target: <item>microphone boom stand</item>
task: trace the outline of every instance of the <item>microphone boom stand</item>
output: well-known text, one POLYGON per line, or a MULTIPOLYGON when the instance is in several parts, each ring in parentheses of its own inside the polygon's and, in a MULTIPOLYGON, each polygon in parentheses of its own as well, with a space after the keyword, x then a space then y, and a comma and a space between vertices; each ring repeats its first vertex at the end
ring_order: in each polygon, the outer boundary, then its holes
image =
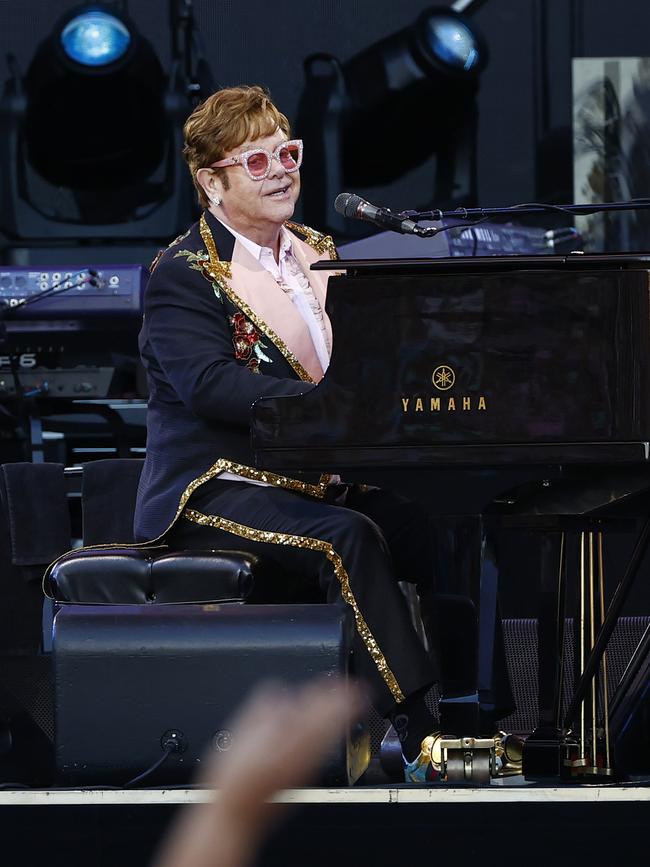
POLYGON ((458 208, 452 211, 436 209, 425 211, 401 211, 400 216, 414 220, 433 220, 440 221, 451 219, 466 221, 442 228, 418 226, 413 233, 420 237, 430 237, 457 226, 470 225, 483 221, 492 217, 517 216, 555 212, 577 215, 586 215, 604 212, 650 209, 650 197, 626 201, 596 204, 577 204, 559 205, 532 203, 504 207, 482 208, 458 208))

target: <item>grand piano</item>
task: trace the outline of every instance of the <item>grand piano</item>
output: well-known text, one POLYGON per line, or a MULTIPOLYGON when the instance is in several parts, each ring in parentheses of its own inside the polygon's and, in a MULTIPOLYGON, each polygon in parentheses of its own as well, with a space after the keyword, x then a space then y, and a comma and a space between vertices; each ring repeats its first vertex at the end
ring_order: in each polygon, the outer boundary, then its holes
MULTIPOLYGON (((317 263, 313 268, 332 271, 326 303, 334 334, 331 364, 322 382, 298 397, 263 398, 253 407, 252 438, 258 466, 289 471, 313 469, 404 490, 428 503, 439 516, 467 513, 467 490, 472 490, 472 511, 479 515, 480 539, 474 539, 480 562, 476 592, 481 605, 479 681, 489 693, 488 677, 495 649, 492 635, 498 572, 485 556, 491 527, 530 528, 540 533, 539 592, 539 722, 524 751, 524 772, 530 777, 592 778, 621 772, 612 751, 607 690, 606 647, 650 539, 650 523, 646 522, 607 610, 603 590, 602 542, 611 522, 633 513, 645 514, 645 495, 650 485, 650 256, 572 254, 557 256, 368 260, 317 263), (569 535, 577 533, 580 557, 576 642, 576 687, 567 705, 562 698, 569 535)), ((613 697, 620 730, 639 712, 640 684, 647 680, 647 635, 635 653, 636 677, 629 675, 627 692, 613 697)))

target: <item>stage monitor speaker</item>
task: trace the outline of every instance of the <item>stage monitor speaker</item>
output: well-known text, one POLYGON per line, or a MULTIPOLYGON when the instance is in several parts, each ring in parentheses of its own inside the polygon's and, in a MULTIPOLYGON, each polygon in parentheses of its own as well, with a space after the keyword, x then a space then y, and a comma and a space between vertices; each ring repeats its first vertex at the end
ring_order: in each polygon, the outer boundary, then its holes
MULTIPOLYGON (((233 713, 257 683, 268 679, 293 685, 316 677, 347 676, 352 624, 346 612, 333 605, 252 605, 230 604, 152 605, 66 605, 59 610, 54 624, 55 688, 55 748, 57 769, 62 779, 69 783, 122 785, 153 766, 164 754, 165 744, 173 741, 177 748, 145 785, 189 783, 209 750, 226 751, 236 735, 229 730, 233 713)), ((348 785, 361 776, 369 761, 369 737, 362 726, 335 748, 324 770, 322 782, 328 785, 348 785)))

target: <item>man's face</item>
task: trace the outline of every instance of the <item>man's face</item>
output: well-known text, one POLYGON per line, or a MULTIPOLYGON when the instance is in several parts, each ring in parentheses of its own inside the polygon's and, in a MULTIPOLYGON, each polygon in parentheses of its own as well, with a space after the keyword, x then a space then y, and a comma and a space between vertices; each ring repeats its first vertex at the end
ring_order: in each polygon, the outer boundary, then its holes
MULTIPOLYGON (((279 226, 292 217, 300 189, 300 171, 287 172, 280 162, 273 157, 268 176, 260 181, 251 179, 241 164, 227 167, 224 171, 228 173, 229 189, 225 188, 220 178, 216 178, 217 191, 221 201, 221 211, 227 223, 246 236, 251 228, 262 229, 266 226, 279 226)), ((243 143, 238 147, 224 154, 224 158, 231 157, 258 148, 263 148, 272 153, 279 143, 287 140, 286 136, 279 128, 274 134, 243 143)))

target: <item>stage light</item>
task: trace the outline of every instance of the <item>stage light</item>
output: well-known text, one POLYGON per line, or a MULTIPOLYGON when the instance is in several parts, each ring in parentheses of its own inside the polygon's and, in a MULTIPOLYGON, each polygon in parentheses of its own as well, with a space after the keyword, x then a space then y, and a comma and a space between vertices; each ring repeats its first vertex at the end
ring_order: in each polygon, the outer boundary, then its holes
POLYGON ((432 57, 450 70, 469 72, 480 62, 481 54, 477 40, 473 32, 460 20, 447 14, 439 14, 435 13, 428 16, 421 24, 424 38, 423 42, 424 48, 430 50, 432 57))
POLYGON ((114 63, 125 55, 132 41, 130 31, 123 22, 113 14, 96 9, 91 9, 76 16, 64 26, 60 36, 60 41, 64 51, 69 58, 82 66, 97 67, 114 63))
POLYGON ((176 234, 195 217, 194 193, 182 157, 182 125, 195 103, 211 85, 203 59, 196 56, 190 0, 170 0, 171 59, 166 73, 155 48, 124 11, 125 3, 95 3, 70 9, 38 45, 23 76, 14 60, 10 60, 11 73, 0 102, 0 163, 6 168, 0 181, 0 248, 24 250, 89 239, 99 245, 121 238, 154 249, 176 234))
POLYGON ((77 192, 75 204, 67 208, 60 203, 56 211, 44 185, 31 184, 34 194, 40 196, 38 209, 56 216, 58 220, 78 223, 109 224, 128 217, 133 201, 133 193, 117 196, 107 194, 145 181, 160 165, 164 155, 166 136, 165 77, 159 60, 150 42, 136 31, 126 18, 94 8, 70 11, 38 48, 24 78, 27 100, 22 128, 22 140, 27 170, 34 169, 45 183, 56 188, 63 187, 77 192), (112 40, 111 35, 119 32, 128 36, 128 44, 112 40), (95 191, 95 197, 85 197, 85 191, 95 191))
POLYGON ((432 7, 423 11, 414 23, 372 45, 342 64, 332 55, 316 54, 305 61, 306 81, 299 107, 296 129, 305 141, 305 158, 302 171, 305 180, 303 197, 305 222, 332 230, 338 237, 361 237, 373 231, 366 223, 349 223, 334 212, 333 203, 338 193, 349 190, 374 203, 398 209, 438 207, 446 209, 475 203, 476 189, 475 148, 476 126, 476 95, 480 74, 487 62, 487 48, 473 22, 450 7, 432 7))

